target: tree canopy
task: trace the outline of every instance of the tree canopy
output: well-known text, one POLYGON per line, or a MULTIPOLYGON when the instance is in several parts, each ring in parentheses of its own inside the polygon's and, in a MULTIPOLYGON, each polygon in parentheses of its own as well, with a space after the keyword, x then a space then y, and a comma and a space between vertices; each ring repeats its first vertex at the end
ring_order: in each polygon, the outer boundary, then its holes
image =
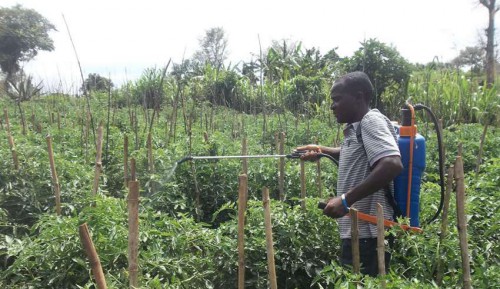
POLYGON ((203 65, 207 63, 216 68, 221 68, 227 58, 227 47, 228 41, 223 28, 221 27, 215 27, 207 30, 204 37, 199 40, 200 49, 194 53, 193 59, 203 65))
POLYGON ((55 26, 35 10, 24 8, 19 4, 11 8, 0 8, 0 69, 6 74, 8 79, 20 70, 20 61, 28 61, 34 58, 38 53, 38 51, 52 51, 54 47, 53 41, 48 34, 52 30, 56 30, 55 26))
POLYGON ((102 91, 106 92, 110 90, 114 86, 111 80, 108 78, 103 77, 98 74, 94 73, 90 73, 85 81, 81 89, 83 92, 92 91, 102 91))

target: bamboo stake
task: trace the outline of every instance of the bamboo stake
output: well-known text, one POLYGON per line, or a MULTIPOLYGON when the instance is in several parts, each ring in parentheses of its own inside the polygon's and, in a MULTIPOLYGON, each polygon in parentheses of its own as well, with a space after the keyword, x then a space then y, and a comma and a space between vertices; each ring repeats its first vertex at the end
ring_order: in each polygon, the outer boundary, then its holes
POLYGON ((238 289, 244 289, 245 273, 245 264, 244 241, 244 235, 245 217, 247 197, 247 175, 241 174, 239 177, 239 186, 238 209, 238 289))
POLYGON ((151 132, 149 132, 147 138, 147 143, 148 161, 148 167, 149 173, 154 173, 154 162, 152 148, 152 137, 151 132))
POLYGON ((47 136, 46 138, 48 149, 49 159, 51 172, 52 182, 54 189, 55 198, 56 210, 57 215, 61 214, 60 190, 60 185, 58 179, 57 171, 56 170, 54 158, 52 145, 51 136, 47 136))
POLYGON ((306 189, 305 170, 305 161, 301 160, 300 161, 300 174, 301 192, 301 207, 304 212, 306 209, 305 201, 306 193, 306 189))
POLYGON ((360 263, 359 242, 359 235, 357 210, 354 208, 350 208, 350 212, 349 210, 351 221, 351 242, 353 269, 353 273, 358 274, 360 273, 360 263))
POLYGON ((10 127, 10 123, 8 113, 8 111, 5 107, 4 110, 4 116, 6 124, 7 132, 10 136, 11 132, 10 127))
POLYGON ((103 131, 103 127, 101 123, 98 128, 98 136, 96 148, 96 153, 95 172, 93 186, 92 192, 94 196, 95 195, 96 195, 99 185, 99 180, 102 168, 102 158, 101 160, 102 155, 102 151, 103 131))
POLYGON ((127 188, 128 188, 128 149, 128 135, 124 135, 124 187, 127 188))
POLYGON ((136 177, 136 163, 135 158, 131 158, 130 163, 130 180, 134 180, 138 179, 136 177))
MULTIPOLYGON (((279 194, 278 198, 282 201, 284 198, 284 187, 285 167, 285 161, 284 157, 280 157, 282 158, 279 158, 279 194)), ((281 131, 280 135, 279 144, 279 153, 280 155, 284 155, 284 151, 285 133, 281 131)))
POLYGON ((14 140, 12 136, 8 132, 8 139, 10 147, 13 160, 14 169, 17 171, 19 170, 19 162, 16 149, 14 140))
POLYGON ((317 184, 319 197, 321 198, 323 197, 322 190, 322 185, 321 168, 321 164, 319 158, 316 162, 316 173, 317 171, 316 178, 316 182, 317 184))
POLYGON ((382 204, 381 206, 379 202, 377 205, 377 250, 378 264, 379 274, 381 278, 381 287, 386 289, 385 274, 386 269, 385 266, 385 237, 384 218, 384 214, 382 204))
POLYGON ((128 240, 128 244, 129 282, 130 288, 138 288, 138 256, 139 234, 139 219, 138 215, 139 199, 139 183, 136 179, 132 179, 129 183, 129 192, 127 200, 128 204, 128 223, 129 227, 128 240))
MULTIPOLYGON (((247 144, 247 140, 246 137, 243 137, 242 142, 242 151, 241 155, 245 156, 246 155, 248 154, 247 144)), ((242 161, 242 174, 248 175, 248 160, 245 158, 243 158, 242 161)))
POLYGON ((79 226, 79 232, 80 238, 90 264, 96 283, 97 289, 106 289, 107 287, 106 282, 98 255, 95 248, 91 238, 90 237, 89 231, 86 223, 79 226))
POLYGON ((461 252, 462 261, 463 279, 463 288, 467 289, 472 288, 471 283, 471 276, 469 256, 468 248, 467 233, 467 223, 465 211, 465 188, 464 181, 463 162, 461 157, 457 156, 455 163, 454 172, 454 176, 456 184, 456 189, 457 197, 456 195, 457 211, 458 229, 461 252))
POLYGON ((57 115, 57 125, 59 131, 61 128, 61 120, 60 113, 58 110, 57 115))
POLYGON ((266 242, 267 254, 268 266, 269 282, 271 289, 277 289, 277 283, 275 267, 274 252, 273 246, 272 227, 271 220, 270 205, 269 192, 268 188, 264 187, 262 192, 263 196, 264 217, 266 237, 266 242))
MULTIPOLYGON (((453 189, 454 168, 452 165, 448 170, 447 182, 447 186, 445 191, 443 207, 442 218, 440 237, 440 244, 442 244, 447 236, 448 219, 449 207, 450 198, 452 189, 453 189)), ((442 257, 441 258, 442 254, 438 254, 439 258, 437 265, 436 272, 436 283, 439 285, 442 285, 444 266, 444 261, 442 257)))

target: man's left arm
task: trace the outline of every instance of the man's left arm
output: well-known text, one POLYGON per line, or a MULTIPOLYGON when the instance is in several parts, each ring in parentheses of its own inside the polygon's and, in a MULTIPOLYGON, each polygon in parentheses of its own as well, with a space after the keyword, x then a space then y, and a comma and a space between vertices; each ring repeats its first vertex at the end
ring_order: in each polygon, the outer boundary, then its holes
MULTIPOLYGON (((400 156, 394 155, 396 156, 388 156, 382 158, 376 162, 367 178, 365 180, 355 187, 350 189, 345 195, 345 199, 349 207, 354 203, 370 195, 383 188, 398 175, 403 169, 403 167, 400 156)), ((330 217, 337 218, 344 216, 347 212, 343 204, 340 195, 330 200, 323 212, 330 217)))

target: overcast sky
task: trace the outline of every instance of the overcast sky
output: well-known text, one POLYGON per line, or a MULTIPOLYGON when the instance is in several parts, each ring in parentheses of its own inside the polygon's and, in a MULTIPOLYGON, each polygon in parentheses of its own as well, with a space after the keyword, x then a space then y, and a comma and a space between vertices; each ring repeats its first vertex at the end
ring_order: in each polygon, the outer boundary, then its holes
POLYGON ((180 63, 183 57, 189 58, 198 47, 198 41, 210 27, 224 27, 228 40, 229 59, 234 63, 241 60, 248 61, 259 51, 259 37, 263 48, 268 47, 272 40, 288 39, 302 42, 305 48, 318 47, 323 55, 336 46, 341 57, 351 56, 364 39, 375 38, 396 48, 404 58, 413 63, 428 63, 436 56, 441 61, 449 61, 467 46, 477 45, 479 36, 484 34, 488 19, 487 9, 478 4, 479 0, 319 0, 298 1, 294 0, 177 0, 173 1, 135 0, 1 0, 0 7, 10 7, 18 3, 27 8, 35 9, 55 25, 59 31, 51 33, 56 49, 51 52, 43 52, 25 66, 25 71, 45 81, 46 86, 55 87, 61 82, 64 89, 71 89, 82 85, 75 56, 62 15, 64 15, 76 47, 84 75, 95 73, 111 78, 118 85, 127 80, 136 79, 144 69, 151 67, 163 67, 171 57, 173 62, 180 63))

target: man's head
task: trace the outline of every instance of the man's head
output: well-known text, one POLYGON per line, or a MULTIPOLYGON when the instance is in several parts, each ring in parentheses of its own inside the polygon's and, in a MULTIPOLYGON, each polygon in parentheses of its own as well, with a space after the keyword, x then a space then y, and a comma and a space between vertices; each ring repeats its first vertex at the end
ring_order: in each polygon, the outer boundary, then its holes
POLYGON ((358 72, 352 72, 345 75, 335 81, 330 91, 330 95, 332 100, 332 104, 331 108, 335 115, 338 123, 350 123, 360 121, 363 116, 368 112, 371 99, 374 93, 374 90, 371 82, 368 76, 363 72, 356 71, 358 72))

